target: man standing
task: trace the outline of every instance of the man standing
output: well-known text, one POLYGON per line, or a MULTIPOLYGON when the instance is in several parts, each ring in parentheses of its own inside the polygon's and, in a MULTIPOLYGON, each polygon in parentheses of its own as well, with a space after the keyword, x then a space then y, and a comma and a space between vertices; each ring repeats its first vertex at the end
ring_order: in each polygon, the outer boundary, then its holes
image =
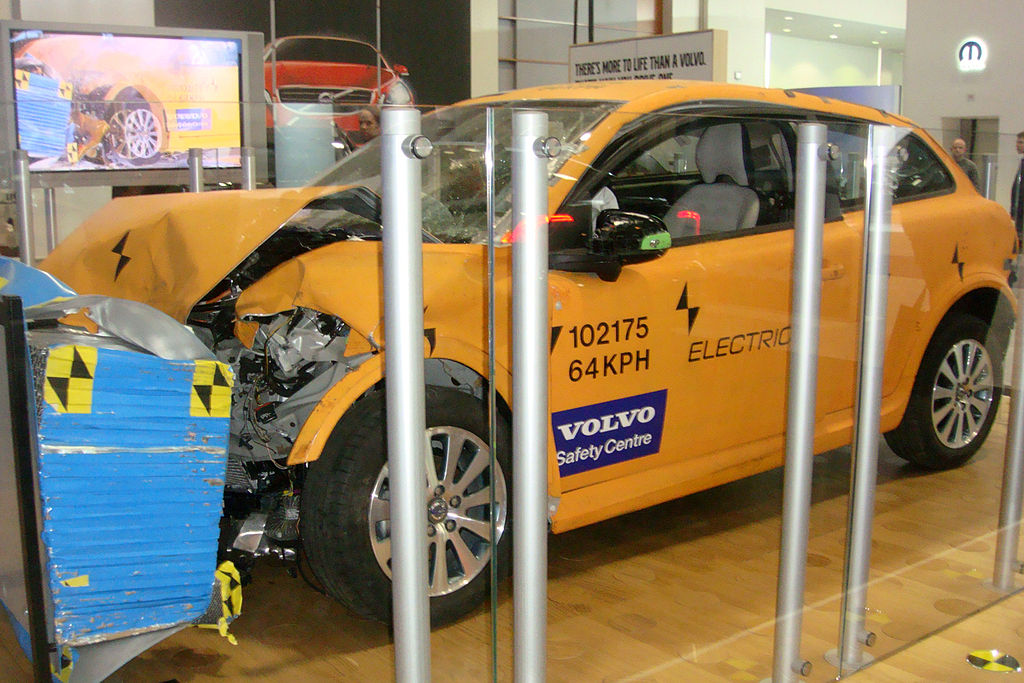
POLYGON ((978 169, 975 163, 966 156, 967 149, 966 142, 961 138, 956 138, 951 145, 951 153, 954 159, 961 168, 967 175, 976 189, 980 190, 979 176, 978 169))
POLYGON ((1021 196, 1024 189, 1024 148, 1024 130, 1016 135, 1016 151, 1021 157, 1016 176, 1013 184, 1011 193, 1010 214, 1013 219, 1015 224, 1019 243, 1024 237, 1024 197, 1021 196))
POLYGON ((18 242, 19 242, 14 223, 13 218, 7 218, 6 222, 0 230, 0 255, 15 258, 19 256, 18 242))

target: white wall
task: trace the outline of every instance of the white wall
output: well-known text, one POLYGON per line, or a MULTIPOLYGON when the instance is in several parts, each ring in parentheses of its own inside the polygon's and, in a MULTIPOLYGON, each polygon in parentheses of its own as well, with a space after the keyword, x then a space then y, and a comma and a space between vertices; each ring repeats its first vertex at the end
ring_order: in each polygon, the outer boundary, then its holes
MULTIPOLYGON (((834 17, 839 19, 897 27, 905 26, 906 0, 859 0, 843 3, 824 3, 819 0, 708 0, 708 28, 726 30, 728 34, 728 81, 756 85, 765 85, 765 11, 768 9, 834 17)), ((671 0, 671 32, 698 30, 699 0, 671 0)), ((806 56, 811 63, 827 60, 835 61, 830 55, 840 44, 806 41, 811 52, 806 56)), ((889 78, 899 78, 890 59, 882 67, 889 78)), ((818 85, 844 85, 848 83, 826 82, 822 83, 794 85, 793 87, 814 87, 818 85)), ((867 84, 875 84, 876 64, 873 59, 870 69, 871 79, 867 84)), ((770 85, 776 86, 775 79, 769 74, 770 85)))
POLYGON ((797 88, 878 85, 878 50, 865 47, 824 42, 773 34, 771 38, 769 86, 781 88, 797 88))
MULTIPOLYGON (((822 2, 822 0, 766 0, 765 5, 767 9, 825 16, 852 21, 896 27, 904 27, 906 18, 906 0, 856 0, 852 2, 822 2)), ((964 12, 962 1, 959 12, 964 12)))
POLYGON ((728 65, 726 70, 727 81, 755 85, 764 85, 765 27, 765 0, 709 0, 708 17, 708 28, 727 30, 728 65))
POLYGON ((1006 206, 1018 162, 1014 147, 1016 133, 1024 129, 1024 81, 1021 70, 1024 63, 1024 42, 1020 39, 1024 22, 1024 3, 1017 0, 975 0, 968 5, 958 0, 908 0, 903 100, 904 113, 926 128, 940 141, 945 137, 940 129, 943 117, 969 118, 999 117, 999 166, 996 199, 1006 206), (981 37, 988 45, 990 56, 985 71, 972 73, 959 72, 956 63, 956 50, 961 40, 974 36, 981 37))
POLYGON ((22 19, 29 20, 92 23, 104 25, 120 25, 151 26, 155 24, 154 0, 8 0, 20 5, 22 19))
POLYGON ((471 29, 470 48, 470 96, 475 97, 499 91, 499 73, 498 6, 496 0, 470 0, 470 25, 471 29))

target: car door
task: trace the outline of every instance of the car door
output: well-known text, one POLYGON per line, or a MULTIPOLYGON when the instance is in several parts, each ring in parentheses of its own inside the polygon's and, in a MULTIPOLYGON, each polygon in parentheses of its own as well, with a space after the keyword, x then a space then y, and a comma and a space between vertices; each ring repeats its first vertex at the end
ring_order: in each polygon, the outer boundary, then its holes
MULTIPOLYGON (((702 182, 687 150, 709 126, 739 122, 743 127, 748 185, 755 187, 760 206, 757 224, 738 230, 681 236, 658 258, 625 266, 616 281, 605 281, 590 273, 552 272, 550 399, 552 430, 562 492, 621 477, 639 489, 673 486, 684 480, 725 481, 779 464, 781 458, 789 348, 792 268, 795 118, 732 114, 728 117, 655 117, 639 126, 634 147, 627 142, 598 161, 591 177, 602 180, 569 198, 560 212, 581 224, 594 220, 596 209, 590 197, 602 195, 601 208, 610 205, 604 190, 611 189, 617 208, 647 213, 672 205, 686 188, 702 182)), ((860 240, 856 229, 840 219, 826 225, 822 315, 830 346, 822 374, 850 377, 855 345, 856 300, 849 275, 858 271, 860 240)), ((849 398, 851 391, 832 394, 818 414, 849 398)))

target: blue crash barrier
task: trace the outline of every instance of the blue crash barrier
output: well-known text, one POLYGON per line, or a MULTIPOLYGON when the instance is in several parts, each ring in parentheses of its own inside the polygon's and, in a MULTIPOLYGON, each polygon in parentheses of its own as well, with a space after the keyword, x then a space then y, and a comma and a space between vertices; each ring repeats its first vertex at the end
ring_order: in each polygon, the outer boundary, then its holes
POLYGON ((67 153, 71 128, 72 98, 73 92, 71 83, 16 68, 15 75, 15 100, 17 107, 19 147, 35 157, 61 157, 67 153))
MULTIPOLYGON (((58 321, 64 311, 53 303, 75 294, 45 274, 7 259, 0 259, 0 290, 5 306, 18 300, 6 295, 14 291, 41 305, 24 309, 29 353, 21 363, 4 367, 8 386, 28 386, 27 400, 6 400, 2 420, 26 423, 32 439, 27 445, 12 445, 0 468, 32 462, 35 478, 18 497, 39 520, 39 578, 48 616, 44 632, 54 681, 100 681, 140 652, 188 624, 227 622, 237 611, 224 606, 221 587, 215 578, 233 379, 229 367, 210 358, 180 360, 157 357, 106 333, 101 324, 98 335, 63 329, 58 321)), ((4 604, 26 653, 35 661, 39 651, 30 617, 32 600, 5 598, 4 604)), ((28 571, 0 575, 2 595, 26 596, 33 593, 28 571)), ((5 318, 4 344, 26 343, 26 327, 5 318)), ((0 496, 13 496, 12 487, 2 487, 0 496)), ((32 539, 24 539, 30 559, 32 539)))

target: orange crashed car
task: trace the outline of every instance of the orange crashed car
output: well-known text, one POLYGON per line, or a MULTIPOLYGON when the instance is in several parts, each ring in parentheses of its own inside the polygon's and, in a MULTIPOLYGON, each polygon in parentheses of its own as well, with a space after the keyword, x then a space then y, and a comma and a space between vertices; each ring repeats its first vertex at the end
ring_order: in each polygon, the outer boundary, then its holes
MULTIPOLYGON (((486 598, 490 561, 508 565, 510 517, 510 364, 511 117, 517 107, 543 110, 563 147, 548 167, 550 349, 548 467, 550 529, 561 532, 779 466, 783 461, 791 306, 797 126, 822 121, 840 153, 827 167, 815 447, 820 452, 850 443, 853 429, 864 211, 864 163, 869 123, 895 125, 900 137, 891 182, 894 194, 881 428, 896 454, 927 469, 955 467, 972 457, 988 434, 999 403, 1016 237, 1006 210, 982 197, 934 139, 907 119, 868 108, 796 93, 706 82, 636 81, 539 87, 461 103, 423 118, 435 154, 423 164, 424 351, 430 469, 424 525, 434 623, 456 618, 486 598), (484 177, 485 119, 489 107, 495 112, 494 204, 497 217, 494 378, 488 378, 487 206, 484 177), (498 399, 497 461, 491 466, 486 399, 492 380, 498 399)), ((390 515, 383 386, 387 345, 381 289, 380 140, 347 157, 309 188, 117 198, 96 214, 48 256, 42 267, 79 291, 141 300, 188 324, 236 374, 226 511, 235 527, 264 531, 252 553, 285 552, 301 543, 326 590, 358 614, 386 620, 390 609, 390 515)))

